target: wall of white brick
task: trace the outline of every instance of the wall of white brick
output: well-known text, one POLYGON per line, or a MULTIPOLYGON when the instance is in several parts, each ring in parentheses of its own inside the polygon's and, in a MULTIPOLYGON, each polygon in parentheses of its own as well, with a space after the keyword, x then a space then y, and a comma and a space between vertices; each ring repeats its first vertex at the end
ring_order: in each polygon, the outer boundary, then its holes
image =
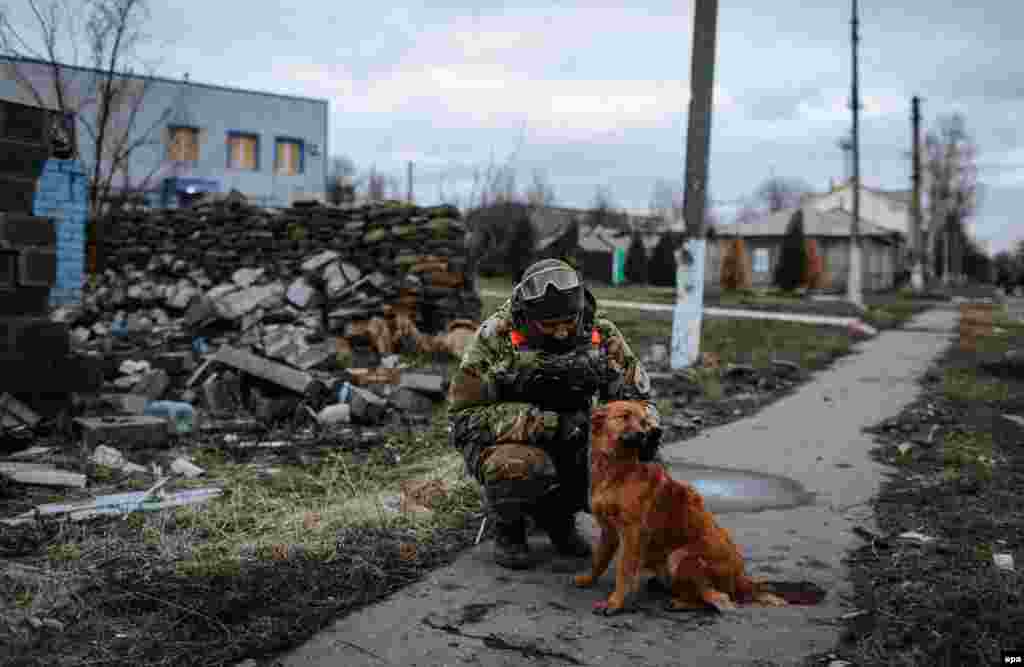
POLYGON ((57 236, 57 279, 50 296, 51 305, 74 305, 80 303, 84 274, 86 221, 88 212, 87 183, 86 173, 78 160, 49 159, 38 182, 34 203, 34 215, 53 218, 56 224, 57 236))

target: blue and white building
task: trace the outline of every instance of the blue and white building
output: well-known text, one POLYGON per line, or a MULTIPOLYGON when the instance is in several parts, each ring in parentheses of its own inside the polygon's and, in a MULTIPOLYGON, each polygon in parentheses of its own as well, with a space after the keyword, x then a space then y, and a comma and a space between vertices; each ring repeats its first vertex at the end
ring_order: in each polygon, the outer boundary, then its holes
MULTIPOLYGON (((328 100, 260 92, 161 77, 119 76, 117 81, 126 84, 127 95, 114 115, 110 145, 123 140, 135 145, 128 162, 117 170, 112 180, 115 192, 126 189, 145 192, 149 205, 172 207, 184 205, 201 193, 239 191, 258 204, 284 207, 297 198, 322 196, 326 189, 328 161, 328 100)), ((71 100, 66 106, 77 114, 77 143, 81 160, 90 175, 95 162, 96 97, 103 73, 94 69, 61 65, 61 76, 71 100)), ((0 59, 0 99, 57 109, 51 65, 30 59, 0 59)))

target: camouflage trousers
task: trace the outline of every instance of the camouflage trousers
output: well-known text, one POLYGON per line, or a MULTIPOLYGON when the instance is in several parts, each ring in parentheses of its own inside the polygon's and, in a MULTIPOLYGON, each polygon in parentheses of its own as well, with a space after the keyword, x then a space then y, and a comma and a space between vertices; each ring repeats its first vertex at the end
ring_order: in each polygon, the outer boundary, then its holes
POLYGON ((535 504, 543 498, 553 501, 550 509, 555 510, 562 506, 569 513, 589 506, 589 488, 588 431, 574 438, 559 437, 559 414, 541 410, 532 404, 511 402, 464 409, 451 417, 450 443, 462 452, 467 473, 482 485, 489 502, 493 504, 502 500, 521 505, 535 504))

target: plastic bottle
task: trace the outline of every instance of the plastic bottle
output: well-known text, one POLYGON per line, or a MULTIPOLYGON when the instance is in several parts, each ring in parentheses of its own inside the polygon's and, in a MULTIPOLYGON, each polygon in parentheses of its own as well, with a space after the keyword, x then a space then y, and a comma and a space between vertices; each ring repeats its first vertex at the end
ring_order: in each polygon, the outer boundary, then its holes
POLYGON ((352 397, 352 385, 347 381, 338 386, 337 395, 339 403, 346 404, 350 402, 352 397))
POLYGON ((194 408, 191 404, 183 402, 163 400, 159 401, 152 401, 147 404, 143 414, 149 416, 162 417, 168 420, 170 426, 176 433, 181 434, 191 433, 195 427, 196 417, 194 408))
POLYGON ((341 423, 349 423, 351 420, 351 406, 345 402, 328 406, 322 409, 317 416, 318 422, 322 425, 341 423))

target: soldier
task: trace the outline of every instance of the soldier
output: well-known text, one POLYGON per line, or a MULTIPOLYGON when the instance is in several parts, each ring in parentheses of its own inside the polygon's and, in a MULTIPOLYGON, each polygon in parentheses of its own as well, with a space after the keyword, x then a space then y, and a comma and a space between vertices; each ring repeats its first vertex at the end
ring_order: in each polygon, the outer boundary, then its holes
MULTIPOLYGON (((653 424, 658 424, 658 415, 650 397, 650 379, 613 322, 596 309, 596 301, 570 264, 549 258, 529 266, 509 299, 481 325, 463 355, 460 365, 451 382, 448 395, 450 441, 462 451, 467 471, 481 484, 496 531, 495 561, 502 566, 517 569, 531 567, 526 534, 526 518, 531 515, 562 555, 584 557, 590 553, 590 544, 577 532, 574 513, 587 508, 589 501, 589 459, 590 412, 597 397, 602 402, 631 399, 647 400, 653 424)), ((662 429, 656 426, 648 435, 643 460, 654 460, 662 429)))

